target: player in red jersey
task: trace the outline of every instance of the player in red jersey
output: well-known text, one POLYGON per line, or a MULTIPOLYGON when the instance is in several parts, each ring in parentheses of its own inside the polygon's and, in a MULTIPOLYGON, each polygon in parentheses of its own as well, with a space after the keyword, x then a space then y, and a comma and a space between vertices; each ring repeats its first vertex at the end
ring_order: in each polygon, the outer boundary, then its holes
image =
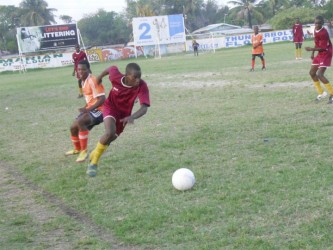
MULTIPOLYGON (((77 77, 76 78, 78 79, 79 93, 78 98, 79 98, 83 97, 82 84, 81 85, 82 81, 79 76, 78 73, 77 69, 78 67, 78 63, 83 60, 88 60, 86 53, 84 51, 80 49, 80 45, 78 43, 75 47, 75 51, 72 55, 73 63, 74 63, 74 67, 72 75, 77 77)), ((90 72, 91 74, 91 71, 90 72)))
POLYGON ((327 94, 320 85, 320 81, 323 83, 330 95, 328 103, 331 104, 333 103, 333 90, 332 86, 324 75, 327 68, 331 66, 332 56, 332 43, 330 40, 328 32, 323 26, 324 22, 324 18, 321 16, 317 16, 315 19, 315 23, 314 38, 315 46, 314 48, 306 47, 306 51, 312 51, 311 57, 312 61, 312 65, 309 73, 314 82, 314 85, 318 93, 316 100, 319 101, 328 95, 327 94), (314 52, 318 52, 317 56, 314 56, 314 52))
POLYGON ((96 176, 98 162, 100 158, 112 141, 114 141, 123 131, 127 123, 133 124, 135 119, 137 119, 146 114, 147 110, 150 105, 149 90, 146 82, 141 79, 141 70, 138 64, 134 63, 129 63, 126 67, 125 75, 119 72, 118 68, 116 66, 112 66, 104 70, 97 78, 100 83, 105 75, 109 75, 109 79, 112 84, 112 88, 103 106, 103 112, 105 132, 100 139, 95 149, 90 153, 90 164, 88 165, 87 174, 92 177, 96 176), (133 107, 137 97, 140 103, 140 107, 136 112, 132 113, 133 107))
POLYGON ((87 158, 88 152, 87 154, 88 135, 90 130, 96 125, 100 124, 103 120, 102 106, 105 100, 105 92, 103 84, 98 84, 97 78, 90 74, 90 66, 88 61, 84 60, 79 62, 77 70, 78 74, 82 80, 83 84, 83 91, 86 103, 85 107, 79 108, 80 114, 76 118, 72 124, 70 128, 71 136, 71 140, 75 148, 65 153, 66 156, 79 154, 78 159, 77 157, 76 162, 83 162, 87 158))
POLYGON ((301 61, 302 57, 302 49, 301 49, 303 41, 304 41, 304 36, 302 24, 300 23, 299 18, 296 18, 296 21, 294 25, 293 26, 293 31, 292 29, 293 37, 293 42, 295 43, 296 53, 296 60, 300 59, 301 61))
POLYGON ((251 67, 250 71, 254 71, 255 62, 255 58, 258 57, 261 59, 262 65, 262 70, 264 70, 266 69, 265 64, 264 54, 263 43, 263 38, 262 34, 258 34, 259 30, 258 26, 254 26, 254 33, 251 38, 252 46, 252 60, 251 67))

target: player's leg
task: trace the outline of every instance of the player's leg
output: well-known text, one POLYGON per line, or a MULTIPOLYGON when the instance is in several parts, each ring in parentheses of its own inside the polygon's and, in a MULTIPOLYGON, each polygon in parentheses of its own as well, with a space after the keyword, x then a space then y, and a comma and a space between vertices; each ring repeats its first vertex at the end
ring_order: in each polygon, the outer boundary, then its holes
POLYGON ((302 60, 302 43, 298 43, 298 59, 302 60))
POLYGON ((309 73, 312 79, 316 90, 318 94, 316 98, 317 101, 319 101, 327 96, 327 94, 323 89, 320 84, 319 78, 317 77, 317 73, 319 66, 318 64, 313 64, 310 69, 309 73))
POLYGON ((262 64, 262 70, 266 70, 265 63, 264 55, 262 54, 258 56, 260 57, 262 64))
POLYGON ((77 122, 79 129, 78 134, 80 145, 81 150, 79 155, 77 159, 76 158, 76 162, 81 162, 85 161, 88 155, 87 149, 89 132, 89 128, 94 125, 94 120, 92 116, 88 112, 86 113, 81 113, 77 118, 77 122))
POLYGON ((254 54, 252 54, 251 67, 250 71, 254 71, 255 61, 255 59, 256 55, 254 54))
POLYGON ((99 160, 102 155, 107 149, 111 142, 115 140, 116 139, 118 135, 116 133, 117 129, 115 117, 109 116, 104 118, 104 123, 105 131, 104 133, 97 144, 97 145, 90 155, 90 163, 87 170, 87 174, 93 178, 96 174, 97 170, 97 166, 99 162, 99 160))
POLYGON ((295 42, 295 55, 297 61, 299 58, 299 43, 295 42))
POLYGON ((72 124, 70 128, 71 136, 71 140, 73 144, 74 148, 75 149, 70 150, 65 153, 66 156, 72 155, 79 154, 81 150, 80 142, 78 134, 79 133, 79 129, 78 124, 76 119, 72 124))
POLYGON ((333 102, 333 90, 332 86, 329 81, 324 75, 325 71, 326 71, 326 67, 319 67, 318 72, 317 70, 317 75, 318 79, 322 82, 330 95, 329 99, 328 104, 332 104, 333 102))

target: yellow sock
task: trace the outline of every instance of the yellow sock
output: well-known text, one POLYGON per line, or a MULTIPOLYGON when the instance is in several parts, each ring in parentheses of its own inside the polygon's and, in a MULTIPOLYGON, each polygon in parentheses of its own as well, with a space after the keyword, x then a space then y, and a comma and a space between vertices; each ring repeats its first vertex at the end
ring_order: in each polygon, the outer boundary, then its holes
POLYGON ((298 57, 298 48, 296 48, 296 54, 295 52, 296 56, 296 60, 298 57))
POLYGON ((79 88, 79 94, 81 94, 82 96, 83 92, 82 88, 79 88))
POLYGON ((325 86, 325 87, 331 96, 333 95, 333 90, 332 86, 329 82, 323 85, 325 86))
POLYGON ((299 53, 298 51, 299 58, 302 58, 302 50, 303 49, 299 48, 299 53))
POLYGON ((91 152, 90 157, 91 164, 96 165, 98 164, 100 158, 105 151, 108 147, 110 145, 104 145, 99 142, 98 143, 95 149, 91 152))
POLYGON ((314 84, 315 87, 318 93, 318 94, 322 94, 324 91, 322 87, 321 86, 319 81, 315 81, 314 84))

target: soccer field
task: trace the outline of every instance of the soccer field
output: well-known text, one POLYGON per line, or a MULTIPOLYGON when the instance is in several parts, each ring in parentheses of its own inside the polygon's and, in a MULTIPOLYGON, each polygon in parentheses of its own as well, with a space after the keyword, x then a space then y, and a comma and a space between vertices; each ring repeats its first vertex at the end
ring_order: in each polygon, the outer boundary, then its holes
MULTIPOLYGON (((94 179, 86 176, 85 171, 88 163, 78 164, 74 158, 63 156, 72 147, 69 135, 69 127, 85 100, 77 99, 77 86, 71 67, 29 71, 23 74, 9 72, 0 74, 0 127, 0 175, 0 240, 2 249, 180 249, 330 249, 333 245, 333 166, 332 162, 333 130, 333 106, 327 104, 327 100, 315 103, 316 92, 308 73, 311 65, 310 53, 303 51, 303 60, 295 61, 293 43, 265 44, 266 71, 261 71, 261 63, 257 57, 255 72, 249 72, 251 64, 251 47, 218 50, 214 53, 177 55, 155 59, 137 59, 150 90, 151 104, 147 114, 126 127, 125 131, 110 147, 102 157, 97 175, 94 179), (191 169, 197 178, 193 190, 181 192, 172 187, 171 178, 174 171, 183 167, 191 169)), ((117 61, 92 65, 92 72, 97 75, 109 65, 116 64, 122 72, 129 61, 117 61)), ((93 149, 105 129, 102 124, 93 129, 89 135, 89 150, 93 149)), ((325 76, 333 83, 333 70, 328 68, 325 76)), ((103 81, 107 92, 112 88, 106 76, 103 81)), ((313 46, 313 41, 306 41, 303 46, 313 46)))

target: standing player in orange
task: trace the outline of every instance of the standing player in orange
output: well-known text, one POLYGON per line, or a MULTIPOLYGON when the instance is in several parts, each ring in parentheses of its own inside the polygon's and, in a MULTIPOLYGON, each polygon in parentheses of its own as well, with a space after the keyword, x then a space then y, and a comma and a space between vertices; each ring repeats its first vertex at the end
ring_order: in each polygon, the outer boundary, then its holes
POLYGON ((301 22, 300 24, 299 18, 296 18, 296 22, 293 26, 293 31, 292 29, 293 37, 293 42, 295 43, 296 51, 296 60, 300 59, 301 61, 302 57, 302 49, 301 49, 304 38, 303 28, 301 22))
POLYGON ((332 56, 333 51, 328 31, 323 27, 324 22, 324 18, 321 16, 317 16, 315 19, 315 23, 314 38, 315 46, 314 48, 308 47, 305 48, 306 51, 312 51, 311 57, 312 61, 312 65, 309 73, 313 81, 318 94, 316 101, 319 101, 327 96, 327 94, 320 85, 320 81, 323 83, 330 95, 329 99, 328 104, 333 104, 333 90, 332 86, 324 75, 327 68, 331 66, 332 56), (317 50, 318 53, 315 58, 314 54, 317 50))
POLYGON ((96 125, 103 122, 102 106, 105 100, 105 93, 103 84, 98 84, 96 77, 90 74, 90 66, 88 61, 84 60, 78 63, 77 72, 81 79, 83 83, 83 91, 86 103, 85 107, 79 108, 80 114, 76 118, 72 124, 70 128, 71 136, 71 140, 75 148, 65 153, 66 156, 79 154, 78 159, 77 157, 76 162, 83 162, 87 157, 87 153, 88 135, 90 130, 96 125))
POLYGON ((96 176, 99 159, 106 150, 112 141, 116 140, 123 131, 127 123, 128 124, 133 124, 135 119, 137 119, 146 114, 147 111, 150 104, 149 90, 146 82, 141 79, 141 70, 139 65, 135 63, 129 63, 126 67, 125 74, 122 74, 116 66, 112 66, 104 70, 98 77, 98 82, 101 82, 103 77, 108 75, 109 79, 112 84, 112 88, 103 106, 103 111, 105 132, 101 137, 95 149, 90 153, 90 162, 86 173, 91 177, 96 176), (133 105, 138 98, 140 104, 140 108, 136 112, 132 113, 133 105))
POLYGON ((258 33, 259 29, 258 26, 254 26, 254 33, 251 38, 252 48, 252 62, 250 71, 254 71, 255 62, 255 58, 258 56, 261 60, 262 64, 262 70, 264 70, 266 69, 265 64, 264 54, 263 45, 263 35, 258 33))
MULTIPOLYGON (((77 77, 76 78, 78 79, 79 93, 78 98, 82 98, 83 97, 82 86, 82 81, 79 76, 78 73, 77 68, 78 70, 78 63, 83 60, 88 60, 86 53, 82 50, 81 51, 80 46, 81 45, 77 44, 75 46, 75 51, 72 55, 73 63, 74 63, 74 67, 72 75, 77 77)), ((91 71, 90 72, 91 74, 91 71)))

